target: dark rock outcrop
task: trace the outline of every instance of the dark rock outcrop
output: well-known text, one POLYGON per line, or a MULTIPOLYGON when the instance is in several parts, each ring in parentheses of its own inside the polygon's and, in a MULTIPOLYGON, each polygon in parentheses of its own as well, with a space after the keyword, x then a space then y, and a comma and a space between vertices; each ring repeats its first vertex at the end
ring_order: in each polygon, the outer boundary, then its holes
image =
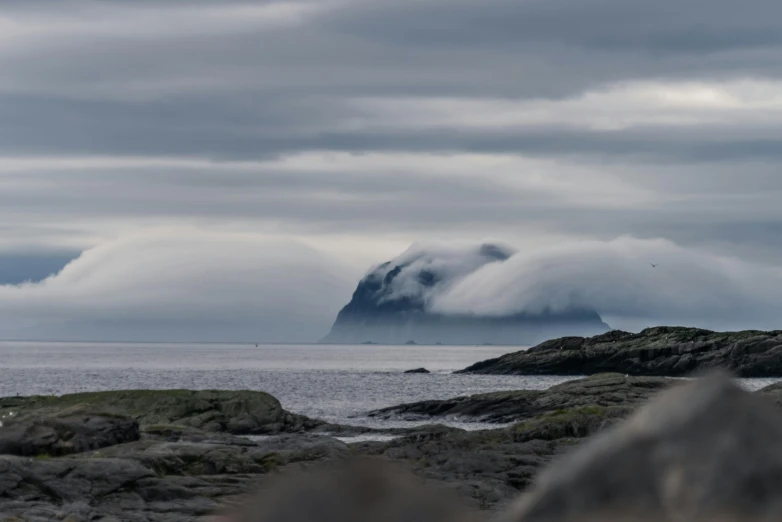
POLYGON ((46 417, 16 416, 9 421, 4 421, 0 430, 0 454, 6 454, 24 456, 57 456, 90 451, 110 446, 138 440, 140 435, 138 422, 131 418, 112 415, 69 415, 65 416, 46 417))
POLYGON ((407 374, 427 374, 431 373, 430 371, 425 368, 418 368, 414 369, 408 370, 403 373, 407 374))
POLYGON ((516 422, 540 415, 582 407, 602 408, 615 407, 632 407, 648 399, 653 395, 680 381, 656 377, 629 377, 619 374, 599 374, 588 378, 571 381, 541 391, 535 390, 506 391, 458 397, 452 399, 423 401, 395 406, 369 412, 368 416, 381 419, 393 419, 416 420, 447 417, 466 418, 475 421, 494 423, 516 422))
POLYGON ((683 376, 714 368, 725 368, 740 377, 782 377, 782 331, 714 332, 700 329, 677 327, 657 327, 644 330, 638 334, 616 331, 590 338, 568 337, 548 341, 532 348, 477 363, 459 372, 480 374, 587 375, 604 372, 617 372, 633 375, 683 376))
POLYGON ((350 456, 347 446, 333 439, 308 435, 276 436, 257 442, 240 439, 197 443, 185 442, 174 443, 149 440, 114 446, 94 452, 61 458, 32 459, 12 456, 0 456, 0 520, 63 520, 74 521, 103 520, 181 522, 198 520, 213 513, 222 506, 231 504, 254 488, 275 470, 332 459, 344 460, 350 456))
MULTIPOLYGON (((376 343, 400 345, 412 340, 419 344, 432 345, 437 343, 462 344, 527 345, 563 335, 591 335, 607 331, 608 327, 594 310, 575 308, 559 312, 545 310, 538 313, 520 313, 503 316, 483 316, 466 313, 452 314, 437 313, 429 308, 430 296, 449 285, 453 276, 448 270, 437 271, 438 263, 424 263, 420 260, 428 255, 425 251, 416 255, 402 256, 396 260, 382 264, 367 275, 360 281, 349 303, 340 311, 331 331, 322 341, 326 343, 357 344, 368 340, 376 343)), ((471 256, 476 269, 483 264, 503 262, 513 253, 496 245, 487 244, 465 255, 471 256)))
POLYGON ((743 391, 726 376, 720 375, 702 379, 668 392, 640 410, 626 423, 595 438, 542 474, 535 488, 523 499, 507 520, 530 522, 569 522, 602 520, 614 522, 631 520, 668 521, 721 521, 782 520, 782 452, 778 449, 782 435, 782 416, 772 403, 762 396, 743 391))
POLYGON ((18 417, 40 417, 48 415, 62 416, 68 414, 91 415, 106 413, 130 417, 143 426, 160 425, 174 425, 192 427, 207 431, 241 434, 270 434, 305 431, 317 428, 324 423, 285 411, 277 399, 267 393, 254 391, 130 390, 123 390, 54 396, 10 397, 0 398, 0 416, 13 412, 18 417))

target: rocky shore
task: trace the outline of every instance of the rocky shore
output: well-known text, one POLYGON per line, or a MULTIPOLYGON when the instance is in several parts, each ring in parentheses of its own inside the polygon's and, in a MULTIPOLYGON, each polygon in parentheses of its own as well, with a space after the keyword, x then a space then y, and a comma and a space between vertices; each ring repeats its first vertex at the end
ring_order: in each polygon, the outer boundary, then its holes
MULTIPOLYGON (((592 490, 563 476, 551 462, 582 447, 591 449, 568 466, 585 485, 604 459, 615 458, 619 470, 632 465, 641 443, 632 442, 640 426, 653 426, 656 440, 666 448, 668 430, 689 445, 687 422, 708 422, 715 437, 722 429, 709 413, 712 409, 733 431, 741 429, 765 433, 768 424, 782 423, 773 403, 782 404, 782 385, 772 386, 753 394, 741 391, 723 377, 696 383, 676 379, 600 374, 539 391, 502 392, 402 405, 368 413, 373 417, 427 420, 433 424, 416 429, 387 431, 398 436, 391 441, 347 443, 334 438, 334 433, 353 434, 369 430, 330 425, 285 411, 274 397, 260 392, 208 391, 119 391, 49 397, 9 397, 0 400, 0 520, 51 521, 182 521, 205 520, 238 504, 281 472, 348 462, 358 457, 397 465, 428 485, 454 492, 471 510, 514 513, 514 521, 560 520, 539 514, 542 506, 565 517, 583 498, 564 501, 560 489, 580 487, 582 497, 592 490), (498 429, 470 432, 434 424, 455 417, 498 423, 498 429), (639 407, 666 389, 680 398, 665 399, 666 406, 639 407), (529 492, 523 506, 510 508, 522 492, 529 492), (608 450, 597 441, 606 437, 613 437, 608 450), (548 469, 543 485, 537 478, 544 467, 548 469), (602 432, 594 444, 582 441, 602 432), (622 427, 625 419, 632 416, 631 428, 622 427), (734 418, 741 418, 750 423, 742 428, 734 418)), ((640 463, 647 467, 634 469, 641 489, 644 474, 662 473, 653 464, 640 463)), ((720 440, 741 442, 745 432, 737 431, 720 440)), ((697 427, 698 436, 708 445, 710 434, 697 427)), ((616 486, 606 471, 604 488, 616 486)), ((773 470, 782 477, 782 463, 773 470)))
POLYGON ((477 374, 558 375, 588 375, 605 372, 616 372, 632 375, 661 376, 685 376, 715 368, 727 369, 737 377, 782 377, 782 331, 770 331, 714 332, 700 329, 677 327, 654 327, 636 334, 620 331, 613 331, 594 337, 567 337, 548 341, 527 350, 512 353, 477 363, 459 372, 477 374))

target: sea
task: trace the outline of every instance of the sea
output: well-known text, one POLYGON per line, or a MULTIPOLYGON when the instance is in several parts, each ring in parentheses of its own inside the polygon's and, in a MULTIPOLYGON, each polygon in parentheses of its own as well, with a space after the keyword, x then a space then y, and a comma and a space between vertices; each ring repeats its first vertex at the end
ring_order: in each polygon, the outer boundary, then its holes
MULTIPOLYGON (((27 395, 57 395, 80 392, 125 389, 241 389, 265 391, 277 397, 286 410, 335 423, 381 428, 410 427, 424 422, 372 419, 365 414, 371 410, 404 403, 504 390, 545 389, 574 378, 570 376, 512 376, 466 375, 452 373, 476 362, 522 349, 517 346, 434 346, 233 344, 62 343, 42 342, 0 342, 0 396, 27 395), (404 374, 405 369, 427 368, 431 374, 404 374)), ((498 426, 447 418, 443 423, 466 429, 484 429, 498 426)), ((742 379, 741 384, 752 391, 782 379, 742 379)))

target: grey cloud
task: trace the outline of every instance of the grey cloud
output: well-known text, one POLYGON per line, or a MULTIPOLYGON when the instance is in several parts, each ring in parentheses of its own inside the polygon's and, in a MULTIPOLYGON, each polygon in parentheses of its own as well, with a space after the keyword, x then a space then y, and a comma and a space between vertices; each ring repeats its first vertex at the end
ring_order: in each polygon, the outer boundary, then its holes
POLYGON ((745 48, 765 47, 782 43, 778 23, 782 10, 778 2, 771 0, 754 0, 741 4, 728 0, 686 0, 675 3, 634 0, 562 0, 518 2, 499 0, 478 5, 467 0, 458 0, 444 4, 436 0, 402 0, 394 3, 357 2, 352 9, 333 13, 336 27, 350 29, 372 39, 381 38, 391 42, 411 45, 436 44, 469 47, 481 44, 506 47, 534 42, 561 43, 566 45, 591 47, 618 53, 639 50, 655 53, 706 53, 745 48))
MULTIPOLYGON (((52 10, 17 9, 21 21, 43 19, 54 26, 76 13, 86 13, 108 29, 96 33, 71 31, 58 38, 42 33, 11 46, 0 57, 5 76, 0 81, 0 151, 16 154, 90 154, 189 155, 217 158, 256 158, 313 149, 353 151, 479 151, 545 155, 586 154, 604 157, 639 156, 639 161, 778 158, 781 126, 741 123, 715 130, 708 122, 684 128, 638 125, 619 131, 580 130, 543 122, 518 128, 396 128, 348 103, 361 96, 404 100, 412 96, 519 100, 562 99, 615 82, 639 80, 713 80, 729 78, 779 77, 782 27, 779 2, 764 0, 744 2, 694 0, 654 2, 609 0, 497 1, 487 3, 427 1, 372 2, 328 2, 294 26, 233 30, 233 25, 245 23, 239 15, 212 24, 226 26, 216 33, 205 15, 185 32, 176 18, 215 4, 170 2, 109 2, 99 9, 94 3, 73 1, 52 10), (167 31, 113 34, 111 25, 132 23, 136 10, 152 17, 156 8, 165 8, 158 17, 170 20, 167 31)), ((225 12, 252 4, 230 1, 220 5, 225 12)))
POLYGON ((283 341, 313 342, 328 331, 337 309, 350 295, 352 282, 345 267, 327 256, 294 242, 271 241, 250 235, 220 235, 188 228, 167 228, 119 238, 88 250, 58 273, 40 282, 0 286, 0 338, 52 340, 143 340, 276 342, 283 341))
POLYGON ((519 311, 534 312, 545 309, 562 310, 572 306, 595 308, 613 328, 632 330, 664 324, 698 326, 719 330, 744 329, 775 329, 781 306, 782 277, 776 268, 684 248, 665 240, 642 240, 624 237, 608 242, 585 242, 564 244, 530 253, 520 253, 503 262, 483 266, 436 293, 428 302, 434 310, 447 313, 474 313, 480 315, 505 315, 519 311))
MULTIPOLYGON (((240 11, 266 3, 158 0, 97 2, 72 0, 64 2, 15 3, 4 12, 0 35, 0 250, 19 252, 30 246, 52 252, 92 246, 125 230, 182 222, 212 230, 248 230, 313 238, 347 234, 359 241, 412 240, 419 236, 502 236, 523 247, 526 235, 610 239, 627 233, 645 239, 665 237, 684 247, 776 264, 782 250, 781 178, 782 108, 777 94, 782 76, 782 4, 774 0, 725 1, 553 0, 470 2, 466 0, 318 1, 313 9, 278 21, 240 11), (354 160, 315 158, 332 152, 354 154, 354 160), (97 162, 94 166, 68 163, 81 158, 97 162), (705 91, 687 92, 687 85, 706 86, 705 91), (128 165, 100 164, 121 157, 128 165)), ((32 260, 15 262, 7 282, 18 281, 32 260)), ((116 328, 111 317, 101 318, 106 332, 116 328)))

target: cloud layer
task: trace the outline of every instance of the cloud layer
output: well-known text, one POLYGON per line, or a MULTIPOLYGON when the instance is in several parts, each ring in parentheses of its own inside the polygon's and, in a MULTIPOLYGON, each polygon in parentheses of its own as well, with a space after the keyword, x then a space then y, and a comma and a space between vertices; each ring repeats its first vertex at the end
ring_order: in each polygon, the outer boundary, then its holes
MULTIPOLYGON (((155 245, 159 227, 197 228, 207 236, 252 236, 263 242, 307 245, 339 259, 354 278, 369 265, 391 258, 418 238, 477 239, 499 236, 520 248, 518 272, 503 274, 500 280, 553 273, 618 317, 651 313, 668 319, 719 322, 726 314, 715 304, 679 307, 664 300, 637 309, 614 291, 646 283, 644 271, 621 280, 613 261, 664 237, 658 248, 688 266, 704 295, 729 296, 759 317, 774 304, 748 276, 726 289, 721 270, 733 262, 742 272, 774 275, 782 250, 782 4, 776 0, 491 0, 417 0, 147 1, 44 0, 6 3, 0 21, 0 284, 38 279, 66 264, 75 252, 88 252, 59 276, 41 285, 1 291, 22 303, 57 289, 60 279, 120 237, 155 245), (542 271, 536 266, 555 246, 594 261, 579 283, 568 267, 542 271), (616 297, 617 308, 598 298, 586 280, 600 280, 600 295, 616 297)), ((533 302, 551 288, 525 277, 510 301, 533 302)), ((119 304, 141 274, 118 269, 112 298, 119 304)), ((106 319, 100 335, 159 328, 147 316, 130 329, 106 319)), ((497 283, 482 271, 474 272, 469 296, 497 283)), ((247 299, 241 286, 227 279, 221 295, 247 299)), ((198 285, 201 272, 184 272, 176 286, 198 285)), ((456 293, 441 306, 478 306, 456 293)), ((169 310, 194 306, 185 291, 182 303, 167 297, 169 310)), ((8 310, 26 318, 33 305, 8 310)), ((491 306, 510 306, 496 295, 491 306)))
MULTIPOLYGON (((340 308, 348 302, 358 280, 353 271, 312 247, 242 234, 215 234, 187 228, 149 230, 110 241, 87 251, 56 274, 40 282, 0 286, 0 337, 21 339, 179 341, 314 342, 327 333, 340 308)), ((398 266, 403 266, 384 299, 415 298, 435 312, 497 316, 573 307, 594 309, 614 328, 637 330, 654 325, 686 325, 718 329, 778 329, 782 303, 782 269, 679 246, 667 240, 624 237, 609 241, 578 241, 540 249, 519 251, 490 240, 479 242, 418 242, 383 267, 367 272, 379 277, 398 266)))
POLYGON ((308 247, 290 242, 271 241, 251 236, 206 233, 188 229, 147 231, 143 234, 124 237, 88 250, 58 273, 40 282, 0 286, 0 336, 4 338, 60 340, 119 340, 287 342, 313 342, 329 330, 337 308, 348 299, 354 283, 343 265, 308 247))
POLYGON ((506 315, 516 312, 535 312, 546 308, 558 310, 574 307, 592 307, 614 328, 633 330, 660 325, 687 325, 721 330, 742 329, 777 329, 782 308, 782 269, 714 255, 707 252, 683 248, 667 240, 646 240, 625 237, 606 242, 592 241, 577 242, 531 252, 521 252, 501 263, 488 264, 449 285, 430 300, 430 308, 443 313, 473 313, 481 315, 506 315))

